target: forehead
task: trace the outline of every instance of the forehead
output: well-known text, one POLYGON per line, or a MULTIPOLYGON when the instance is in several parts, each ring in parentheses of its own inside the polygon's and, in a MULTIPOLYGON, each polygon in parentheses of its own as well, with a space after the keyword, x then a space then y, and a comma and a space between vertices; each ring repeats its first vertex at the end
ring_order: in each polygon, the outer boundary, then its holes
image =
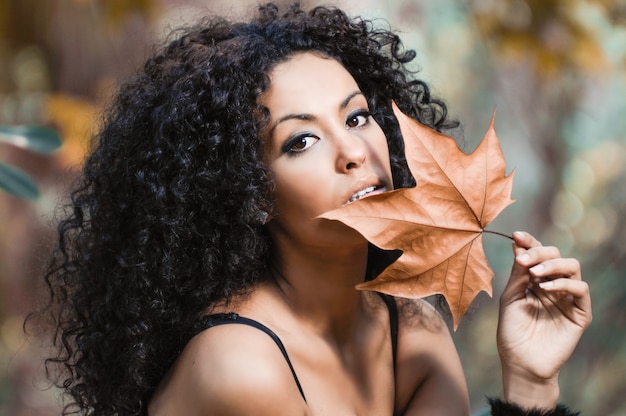
POLYGON ((342 101, 348 95, 359 90, 357 83, 346 69, 336 59, 309 52, 294 55, 288 60, 277 65, 270 73, 270 87, 263 96, 261 101, 270 111, 272 118, 282 112, 302 112, 306 113, 313 112, 317 108, 324 108, 333 102, 342 101))

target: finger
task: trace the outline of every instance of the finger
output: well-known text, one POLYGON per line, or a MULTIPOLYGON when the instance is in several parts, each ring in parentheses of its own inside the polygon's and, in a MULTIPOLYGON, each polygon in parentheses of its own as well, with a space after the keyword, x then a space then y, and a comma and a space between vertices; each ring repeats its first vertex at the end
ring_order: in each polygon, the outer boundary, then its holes
POLYGON ((587 324, 591 322, 591 302, 589 285, 585 281, 568 279, 566 278, 560 278, 558 279, 552 280, 539 283, 539 287, 546 293, 565 293, 572 296, 577 307, 586 313, 588 316, 587 324))
POLYGON ((538 247, 542 245, 535 237, 528 233, 523 231, 517 231, 513 233, 513 238, 516 246, 523 249, 528 249, 534 247, 538 247))
MULTIPOLYGON (((516 256, 511 278, 519 281, 517 282, 517 286, 523 285, 527 284, 528 280, 529 268, 535 266, 535 267, 549 259, 560 258, 560 252, 558 248, 551 246, 543 247, 545 246, 536 246, 529 249, 525 249, 519 248, 520 253, 516 256)), ((537 271, 539 272, 541 268, 537 266, 537 271)))
POLYGON ((541 289, 547 292, 564 292, 577 298, 582 298, 589 297, 589 293, 590 293, 588 284, 584 281, 568 279, 569 278, 559 278, 553 280, 545 281, 538 284, 541 289))
POLYGON ((536 265, 547 260, 552 259, 560 258, 560 251, 557 247, 551 246, 539 246, 528 249, 524 251, 515 258, 516 263, 523 267, 531 267, 536 265))
POLYGON ((513 250, 516 257, 510 277, 501 299, 505 301, 512 300, 525 296, 526 287, 529 283, 528 276, 528 267, 536 264, 544 258, 549 258, 550 254, 554 255, 553 249, 548 249, 548 252, 542 251, 538 253, 534 252, 542 247, 541 243, 533 236, 527 232, 517 231, 513 233, 514 242, 513 250), (521 258, 521 262, 517 262, 517 258, 521 258))
POLYGON ((579 260, 572 258, 555 258, 553 259, 549 259, 532 266, 529 270, 532 276, 536 278, 565 277, 571 278, 575 280, 582 280, 582 275, 579 260))

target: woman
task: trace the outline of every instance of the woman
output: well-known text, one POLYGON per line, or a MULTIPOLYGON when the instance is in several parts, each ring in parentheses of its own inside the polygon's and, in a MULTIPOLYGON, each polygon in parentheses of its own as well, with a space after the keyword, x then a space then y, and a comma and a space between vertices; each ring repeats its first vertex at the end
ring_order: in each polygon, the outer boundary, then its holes
MULTIPOLYGON (((60 354, 47 363, 60 365, 65 372, 60 381, 74 399, 65 410, 97 415, 232 415, 405 414, 468 415, 468 393, 460 361, 445 323, 428 304, 355 291, 354 287, 389 262, 354 231, 339 223, 318 219, 318 215, 362 197, 414 184, 403 157, 402 139, 390 106, 393 100, 408 115, 438 130, 450 127, 443 102, 431 98, 424 82, 411 80, 404 66, 415 54, 401 50, 398 37, 335 9, 317 8, 307 13, 295 6, 281 15, 274 5, 266 5, 250 23, 233 24, 217 18, 188 31, 152 57, 137 76, 122 87, 84 169, 82 182, 72 196, 72 210, 60 226, 60 246, 47 278, 51 288, 60 354)), ((498 340, 503 369, 504 400, 493 400, 492 414, 523 414, 530 409, 543 409, 540 414, 569 414, 558 406, 558 373, 591 319, 589 293, 576 260, 560 258, 557 248, 544 247, 527 233, 515 233, 515 265, 502 298, 498 340)))

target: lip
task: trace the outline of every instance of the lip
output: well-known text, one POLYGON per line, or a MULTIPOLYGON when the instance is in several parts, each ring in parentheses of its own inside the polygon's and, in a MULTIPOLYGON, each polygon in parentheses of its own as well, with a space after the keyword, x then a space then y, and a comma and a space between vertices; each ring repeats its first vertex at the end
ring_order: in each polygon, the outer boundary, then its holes
POLYGON ((387 186, 377 177, 372 177, 370 178, 365 178, 358 181, 352 186, 346 196, 343 200, 345 201, 342 206, 348 205, 355 201, 375 195, 382 194, 388 190, 387 186))

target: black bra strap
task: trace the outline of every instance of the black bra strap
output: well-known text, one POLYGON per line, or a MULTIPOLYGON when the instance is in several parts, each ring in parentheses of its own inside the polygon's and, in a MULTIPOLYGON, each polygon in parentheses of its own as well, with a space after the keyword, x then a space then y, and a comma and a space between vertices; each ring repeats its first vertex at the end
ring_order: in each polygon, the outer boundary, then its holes
POLYGON ((290 369, 296 384, 304 401, 306 402, 306 398, 298 378, 283 344, 278 336, 274 332, 264 325, 254 320, 248 318, 242 317, 235 313, 224 313, 205 316, 201 321, 201 326, 197 332, 215 326, 227 324, 241 324, 250 326, 259 329, 270 337, 277 345, 284 357, 290 369))
MULTIPOLYGON (((283 355, 290 369, 296 384, 304 401, 306 402, 306 398, 298 378, 284 346, 279 337, 270 329, 259 322, 239 315, 233 312, 210 315, 206 316, 201 319, 194 332, 197 333, 205 329, 220 325, 229 324, 241 324, 251 326, 260 330, 269 336, 276 344, 283 355)), ((392 349, 394 374, 396 370, 398 335, 398 309, 394 298, 389 295, 378 293, 388 308, 389 314, 392 349)))

